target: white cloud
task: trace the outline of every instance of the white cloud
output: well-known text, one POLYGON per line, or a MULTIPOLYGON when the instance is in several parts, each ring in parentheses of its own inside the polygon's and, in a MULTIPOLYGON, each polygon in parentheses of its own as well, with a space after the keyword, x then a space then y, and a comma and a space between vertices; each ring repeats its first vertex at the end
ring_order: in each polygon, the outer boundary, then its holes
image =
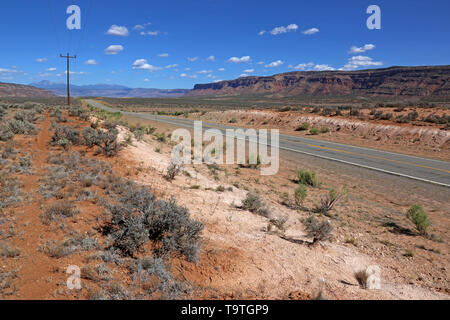
POLYGON ((262 65, 266 62, 261 61, 256 63, 259 65, 262 65))
POLYGON ((309 69, 313 67, 314 67, 314 63, 310 62, 311 63, 306 63, 295 65, 297 66, 291 66, 293 65, 288 66, 289 68, 297 70, 302 70, 309 69))
POLYGON ((124 49, 122 45, 110 45, 109 47, 105 49, 105 53, 111 55, 115 55, 123 51, 124 49))
POLYGON ((251 75, 246 74, 242 74, 238 77, 241 78, 246 77, 250 77, 251 75))
POLYGON ((266 68, 270 68, 277 67, 283 65, 283 61, 279 60, 272 62, 269 64, 265 65, 266 68))
POLYGON ((171 64, 169 65, 168 65, 164 68, 169 69, 178 67, 178 64, 171 64))
POLYGON ((270 32, 272 35, 276 35, 283 34, 288 32, 295 31, 298 29, 298 25, 294 24, 291 24, 285 27, 283 26, 277 27, 271 30, 270 32))
POLYGON ((145 82, 149 82, 150 80, 147 78, 146 77, 143 81, 145 82))
POLYGON ((225 68, 220 68, 217 70, 221 72, 225 71, 225 68))
POLYGON ((185 71, 190 71, 192 69, 190 68, 185 68, 185 71))
POLYGON ((49 60, 46 58, 39 58, 35 60, 37 61, 35 62, 41 63, 46 62, 49 60))
POLYGON ((162 53, 157 55, 160 57, 164 57, 162 58, 169 57, 169 54, 167 53, 162 53))
POLYGON ((144 31, 140 33, 140 35, 145 36, 147 35, 152 36, 156 36, 160 34, 161 33, 158 29, 157 31, 150 31, 144 32, 144 31))
POLYGON ((252 73, 256 70, 254 69, 247 69, 242 72, 246 73, 252 73))
POLYGON ((303 31, 303 34, 308 35, 312 35, 319 32, 320 30, 317 28, 313 28, 303 31))
POLYGON ((354 56, 350 58, 349 58, 347 63, 344 67, 339 69, 339 70, 348 71, 355 70, 360 67, 383 66, 383 62, 375 61, 371 58, 367 56, 363 56, 359 55, 360 56, 354 56))
POLYGON ((194 62, 198 60, 198 57, 188 57, 187 60, 191 62, 194 62))
POLYGON ((210 61, 215 61, 215 56, 212 55, 210 56, 205 60, 210 61))
POLYGON ((313 69, 315 71, 333 71, 336 69, 328 65, 324 64, 317 64, 319 65, 315 65, 313 69))
MULTIPOLYGON (((75 71, 70 71, 69 74, 72 75, 84 75, 87 73, 85 72, 81 72, 83 71, 79 72, 75 71)), ((64 74, 67 74, 67 71, 64 71, 64 74)))
POLYGON ((146 70, 150 72, 153 72, 161 70, 163 68, 158 67, 148 64, 147 60, 145 59, 138 59, 133 63, 132 68, 136 70, 146 70))
POLYGON ((202 70, 197 72, 199 74, 207 74, 212 73, 212 70, 202 70))
POLYGON ((48 68, 47 70, 48 72, 52 72, 58 70, 56 68, 52 67, 53 68, 48 68))
POLYGON ((229 60, 228 58, 228 62, 233 63, 245 63, 250 61, 251 60, 250 56, 244 56, 240 58, 236 57, 231 57, 229 60))
POLYGON ((180 77, 185 78, 189 78, 193 79, 197 78, 197 75, 189 75, 185 73, 180 74, 180 77))
POLYGON ((86 61, 85 64, 88 65, 97 65, 98 63, 97 61, 93 59, 90 59, 86 61))
POLYGON ((257 35, 261 36, 265 34, 266 32, 267 31, 263 30, 257 33, 259 34, 257 35))
POLYGON ((128 36, 129 34, 129 33, 128 29, 124 26, 120 26, 113 24, 115 25, 112 25, 106 33, 106 34, 110 35, 119 36, 128 36))
POLYGON ((135 25, 133 28, 133 30, 142 30, 146 28, 146 26, 153 24, 151 22, 147 22, 149 23, 135 25))
POLYGON ((349 53, 355 54, 359 53, 363 53, 367 51, 375 49, 375 45, 371 44, 365 44, 364 46, 360 47, 352 46, 350 49, 349 53))
POLYGON ((218 79, 213 82, 216 83, 223 81, 224 80, 218 79))
POLYGON ((17 71, 18 70, 10 69, 0 68, 0 73, 16 73, 17 71))

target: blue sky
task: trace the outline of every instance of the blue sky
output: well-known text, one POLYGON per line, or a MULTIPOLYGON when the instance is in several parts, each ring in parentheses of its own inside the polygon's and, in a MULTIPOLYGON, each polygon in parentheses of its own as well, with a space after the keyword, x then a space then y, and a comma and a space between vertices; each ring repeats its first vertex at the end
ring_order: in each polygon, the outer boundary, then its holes
POLYGON ((345 69, 349 70, 385 67, 397 65, 449 65, 450 55, 450 2, 446 0, 423 1, 411 0, 364 0, 324 1, 280 0, 276 1, 230 0, 156 1, 140 0, 118 1, 90 0, 17 0, 1 1, 0 38, 2 45, 0 49, 0 81, 26 84, 43 80, 64 82, 65 60, 58 57, 60 53, 76 54, 78 59, 70 61, 73 84, 88 84, 107 83, 146 88, 192 88, 194 84, 233 79, 246 75, 268 75, 297 70, 345 69), (71 3, 81 7, 82 30, 68 31, 66 27, 66 9, 71 3), (366 27, 367 7, 374 4, 381 8, 381 30, 370 30, 366 27))

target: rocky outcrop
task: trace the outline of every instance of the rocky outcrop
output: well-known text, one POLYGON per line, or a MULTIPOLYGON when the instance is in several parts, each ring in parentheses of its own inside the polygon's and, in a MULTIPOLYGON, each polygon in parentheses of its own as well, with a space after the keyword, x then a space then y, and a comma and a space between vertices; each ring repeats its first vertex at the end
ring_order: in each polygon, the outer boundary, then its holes
POLYGON ((207 84, 197 84, 189 95, 229 95, 252 94, 275 94, 282 96, 308 95, 310 96, 353 95, 395 96, 418 97, 431 96, 450 97, 450 66, 426 66, 422 67, 393 67, 389 68, 354 71, 319 71, 292 72, 266 77, 246 77, 233 80, 207 84))

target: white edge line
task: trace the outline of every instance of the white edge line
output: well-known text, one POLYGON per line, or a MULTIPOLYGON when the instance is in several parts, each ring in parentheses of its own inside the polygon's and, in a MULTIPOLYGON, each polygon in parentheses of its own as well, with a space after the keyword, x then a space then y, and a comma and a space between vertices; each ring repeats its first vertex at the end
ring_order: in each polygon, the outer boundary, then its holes
POLYGON ((327 160, 331 160, 351 165, 381 172, 386 173, 393 175, 404 177, 420 181, 425 182, 450 188, 450 185, 448 184, 437 182, 430 180, 425 179, 412 176, 394 172, 382 169, 372 167, 343 160, 333 158, 314 154, 306 152, 288 148, 279 146, 281 150, 282 149, 294 152, 305 154, 316 157, 322 158, 327 160))

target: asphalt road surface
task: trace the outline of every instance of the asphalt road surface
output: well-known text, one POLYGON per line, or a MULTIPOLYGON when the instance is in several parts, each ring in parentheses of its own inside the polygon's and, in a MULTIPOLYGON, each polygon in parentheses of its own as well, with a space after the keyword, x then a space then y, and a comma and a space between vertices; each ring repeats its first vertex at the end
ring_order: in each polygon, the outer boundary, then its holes
MULTIPOLYGON (((280 134, 280 149, 291 151, 325 159, 339 162, 381 172, 426 182, 447 187, 450 187, 450 162, 430 159, 360 147, 295 136, 280 134)), ((84 100, 90 105, 97 108, 112 112, 120 112, 124 115, 137 118, 161 122, 184 128, 193 129, 194 121, 188 119, 131 112, 122 111, 108 107, 94 100, 84 100)), ((223 133, 225 129, 238 129, 236 127, 202 121, 204 130, 213 128, 221 130, 223 133)))

